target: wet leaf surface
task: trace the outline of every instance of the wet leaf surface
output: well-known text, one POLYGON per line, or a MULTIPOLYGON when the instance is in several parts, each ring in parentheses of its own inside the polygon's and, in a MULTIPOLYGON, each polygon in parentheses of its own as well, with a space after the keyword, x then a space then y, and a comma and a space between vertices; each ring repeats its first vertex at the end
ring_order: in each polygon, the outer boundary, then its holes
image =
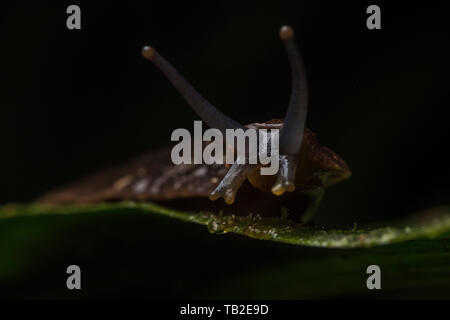
POLYGON ((124 214, 128 212, 138 212, 142 214, 153 214, 162 215, 189 222, 205 225, 211 233, 226 233, 230 232, 262 240, 269 240, 304 246, 340 248, 369 247, 416 239, 433 238, 444 238, 450 236, 450 207, 438 207, 419 213, 400 221, 390 221, 379 223, 377 228, 356 228, 341 230, 328 230, 296 223, 289 219, 287 212, 278 218, 263 218, 258 215, 241 216, 216 214, 208 212, 191 213, 175 210, 151 203, 121 202, 119 203, 106 203, 79 205, 63 205, 53 206, 41 204, 19 205, 8 205, 0 209, 0 218, 24 216, 57 215, 85 213, 107 213, 111 211, 117 211, 124 214))

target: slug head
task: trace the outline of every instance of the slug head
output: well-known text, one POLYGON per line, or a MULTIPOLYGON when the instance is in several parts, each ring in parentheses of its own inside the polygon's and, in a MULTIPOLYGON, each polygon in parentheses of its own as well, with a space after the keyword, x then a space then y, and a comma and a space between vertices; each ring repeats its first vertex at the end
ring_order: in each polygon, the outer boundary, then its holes
MULTIPOLYGON (((320 144, 315 134, 306 127, 303 136, 302 147, 298 155, 294 157, 284 157, 291 167, 295 167, 294 190, 303 191, 320 186, 327 187, 347 179, 351 176, 351 172, 346 162, 337 154, 327 147, 320 144)), ((259 174, 259 171, 256 171, 248 177, 249 182, 256 188, 262 191, 276 193, 272 190, 276 184, 277 176, 263 175, 259 174)), ((274 119, 264 123, 254 123, 247 126, 260 129, 281 129, 283 125, 283 121, 279 119, 274 119)))

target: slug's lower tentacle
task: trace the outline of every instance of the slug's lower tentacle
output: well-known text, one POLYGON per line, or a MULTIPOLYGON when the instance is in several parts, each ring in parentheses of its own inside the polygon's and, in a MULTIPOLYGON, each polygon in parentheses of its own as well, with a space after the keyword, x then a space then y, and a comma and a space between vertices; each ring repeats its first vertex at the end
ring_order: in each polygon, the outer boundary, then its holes
POLYGON ((212 191, 209 197, 210 200, 216 200, 221 197, 222 197, 227 204, 231 204, 234 202, 235 196, 238 190, 243 183, 248 177, 250 175, 259 169, 260 165, 254 164, 240 164, 234 163, 230 168, 226 175, 219 184, 214 191, 212 191))
POLYGON ((298 163, 298 157, 290 155, 279 155, 279 169, 276 181, 271 190, 274 195, 280 196, 287 191, 292 193, 295 189, 295 178, 296 170, 298 163))

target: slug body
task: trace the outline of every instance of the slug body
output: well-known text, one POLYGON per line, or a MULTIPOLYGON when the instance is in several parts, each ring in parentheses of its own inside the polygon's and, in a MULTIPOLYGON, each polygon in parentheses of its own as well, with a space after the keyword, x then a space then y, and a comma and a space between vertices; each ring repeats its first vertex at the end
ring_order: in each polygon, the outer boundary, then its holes
POLYGON ((351 173, 346 163, 335 153, 326 147, 319 144, 314 133, 305 127, 307 108, 307 86, 306 75, 299 51, 294 41, 294 33, 292 28, 285 26, 280 29, 280 38, 284 41, 292 71, 292 93, 285 120, 274 119, 263 123, 255 123, 244 126, 225 115, 207 101, 179 74, 177 70, 151 47, 144 47, 142 53, 144 57, 154 63, 164 74, 206 124, 224 132, 227 128, 280 129, 279 168, 277 175, 261 175, 257 169, 261 165, 239 164, 235 163, 229 168, 220 164, 172 164, 170 157, 170 147, 147 153, 125 164, 108 168, 59 190, 44 195, 39 201, 50 203, 89 203, 94 202, 124 200, 161 202, 169 206, 186 210, 221 211, 225 214, 247 215, 251 213, 266 216, 278 215, 282 206, 290 209, 292 219, 306 222, 310 220, 322 197, 325 188, 350 177, 351 173), (221 197, 226 201, 212 201, 221 197))

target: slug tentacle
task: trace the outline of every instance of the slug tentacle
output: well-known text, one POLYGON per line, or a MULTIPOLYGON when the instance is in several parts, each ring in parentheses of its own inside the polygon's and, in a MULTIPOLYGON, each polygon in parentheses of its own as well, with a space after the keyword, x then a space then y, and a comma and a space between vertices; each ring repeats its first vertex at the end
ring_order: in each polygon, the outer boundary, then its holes
POLYGON ((244 126, 235 121, 223 113, 201 96, 183 76, 165 59, 153 48, 149 46, 145 46, 142 50, 143 57, 150 61, 161 70, 166 77, 183 97, 197 114, 209 127, 218 129, 224 133, 226 129, 236 129, 240 128, 244 130, 244 126))
POLYGON ((279 196, 287 191, 292 193, 295 189, 295 176, 298 163, 298 158, 290 155, 280 155, 279 162, 279 172, 275 183, 271 189, 272 193, 279 196))
POLYGON ((285 44, 285 47, 291 68, 292 86, 290 99, 283 126, 280 132, 280 154, 294 155, 299 153, 301 148, 305 126, 307 113, 308 97, 308 92, 307 79, 304 64, 299 50, 294 40, 294 32, 292 28, 288 26, 283 26, 280 30, 280 37, 285 44))
POLYGON ((280 131, 279 154, 280 154, 279 165, 280 169, 277 175, 275 183, 271 189, 272 194, 279 196, 287 192, 293 192, 295 189, 295 176, 304 135, 307 112, 308 96, 307 79, 304 64, 299 50, 294 40, 294 32, 292 28, 288 26, 283 26, 280 30, 280 37, 285 44, 286 50, 291 68, 292 86, 290 100, 283 125, 280 131))
POLYGON ((216 188, 211 193, 209 197, 210 200, 216 200, 222 196, 224 200, 227 204, 231 204, 234 202, 235 198, 237 192, 241 186, 249 176, 255 172, 261 166, 254 164, 240 164, 234 163, 216 188))

